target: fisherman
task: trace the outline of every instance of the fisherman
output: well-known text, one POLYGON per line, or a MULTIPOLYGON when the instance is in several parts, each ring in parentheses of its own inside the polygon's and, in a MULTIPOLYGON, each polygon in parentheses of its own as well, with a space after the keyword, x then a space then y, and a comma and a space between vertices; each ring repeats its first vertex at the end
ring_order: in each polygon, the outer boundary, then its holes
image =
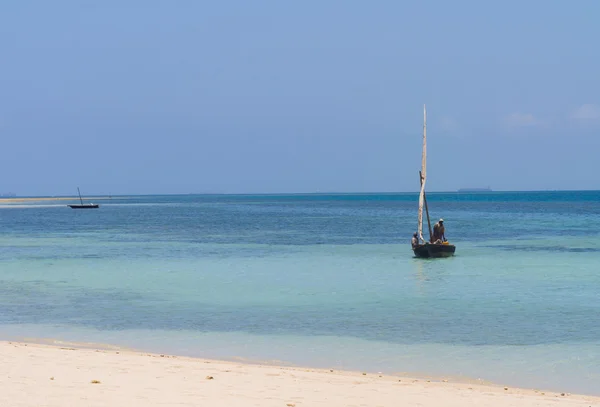
POLYGON ((411 240, 412 249, 415 249, 419 244, 418 236, 417 232, 415 232, 411 240))
POLYGON ((434 244, 441 244, 446 241, 445 234, 444 220, 442 219, 441 219, 434 225, 433 230, 433 236, 432 240, 434 244))

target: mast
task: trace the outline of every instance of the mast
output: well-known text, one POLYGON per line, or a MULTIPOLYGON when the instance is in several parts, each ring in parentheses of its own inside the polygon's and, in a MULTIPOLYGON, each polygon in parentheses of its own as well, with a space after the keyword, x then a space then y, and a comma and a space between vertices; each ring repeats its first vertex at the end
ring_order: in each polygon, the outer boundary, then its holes
POLYGON ((423 113, 423 138, 422 161, 422 167, 420 173, 420 180, 421 186, 419 198, 418 226, 418 234, 421 241, 425 242, 423 235, 423 208, 425 205, 430 233, 430 241, 431 239, 431 228, 429 219, 429 215, 427 206, 425 193, 426 175, 426 107, 424 104, 423 113))
POLYGON ((424 118, 423 127, 423 141, 422 160, 422 169, 423 185, 425 184, 426 176, 426 106, 424 103, 423 114, 423 120, 424 118))
POLYGON ((428 224, 429 234, 429 241, 432 242, 432 230, 429 213, 428 210, 428 206, 425 193, 424 194, 424 201, 426 213, 427 220, 428 224))
MULTIPOLYGON (((428 206, 425 191, 423 187, 423 197, 425 208, 428 225, 429 233, 429 240, 431 243, 432 239, 432 230, 429 213, 428 210, 428 206)), ((426 140, 426 107, 424 103, 424 119, 423 130, 424 146, 423 161, 425 162, 426 140)))
POLYGON ((78 191, 78 193, 80 200, 80 201, 83 206, 83 202, 81 196, 79 187, 77 187, 78 191))

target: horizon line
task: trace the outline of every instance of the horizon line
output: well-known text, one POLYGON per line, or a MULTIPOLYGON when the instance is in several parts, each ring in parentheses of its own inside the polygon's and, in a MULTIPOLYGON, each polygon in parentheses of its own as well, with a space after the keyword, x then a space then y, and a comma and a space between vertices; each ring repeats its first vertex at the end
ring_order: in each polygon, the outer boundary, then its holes
MULTIPOLYGON (((266 196, 289 195, 389 195, 412 194, 419 194, 418 190, 414 191, 378 191, 360 192, 354 191, 300 192, 201 192, 179 193, 146 193, 124 194, 85 194, 86 199, 90 198, 111 197, 156 196, 188 196, 193 195, 216 196, 244 196, 253 195, 266 196)), ((555 192, 600 192, 600 189, 538 189, 534 190, 493 190, 471 191, 447 190, 429 191, 428 194, 476 194, 513 193, 532 193, 555 192)), ((70 198, 75 195, 63 194, 59 195, 26 195, 0 196, 0 200, 4 199, 35 198, 70 198)))

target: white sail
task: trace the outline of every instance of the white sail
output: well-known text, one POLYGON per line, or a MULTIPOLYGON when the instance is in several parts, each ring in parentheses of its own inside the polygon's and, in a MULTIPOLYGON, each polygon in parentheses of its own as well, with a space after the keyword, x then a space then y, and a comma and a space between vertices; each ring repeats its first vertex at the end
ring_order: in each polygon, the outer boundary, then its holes
POLYGON ((424 108, 423 139, 422 164, 421 173, 421 186, 419 198, 418 223, 418 235, 422 242, 426 242, 423 236, 423 212, 424 200, 426 177, 426 108, 424 104, 424 108))

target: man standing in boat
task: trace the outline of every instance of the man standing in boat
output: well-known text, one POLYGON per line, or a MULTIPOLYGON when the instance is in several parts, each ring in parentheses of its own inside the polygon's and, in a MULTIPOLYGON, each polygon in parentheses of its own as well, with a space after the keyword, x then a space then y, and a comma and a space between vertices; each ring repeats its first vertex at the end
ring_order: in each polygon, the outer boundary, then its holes
POLYGON ((441 219, 434 225, 433 230, 433 239, 432 239, 434 244, 440 244, 446 241, 445 234, 444 220, 442 219, 441 219))

